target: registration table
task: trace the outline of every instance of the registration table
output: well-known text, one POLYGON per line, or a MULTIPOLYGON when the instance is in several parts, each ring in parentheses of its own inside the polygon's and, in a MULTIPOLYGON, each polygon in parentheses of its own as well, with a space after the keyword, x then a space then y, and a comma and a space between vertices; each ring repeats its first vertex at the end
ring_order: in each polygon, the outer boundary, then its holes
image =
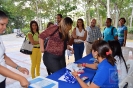
MULTIPOLYGON (((78 82, 71 84, 73 83, 68 83, 63 81, 57 80, 66 72, 66 68, 64 68, 56 72, 49 76, 46 77, 48 78, 58 82, 58 88, 81 88, 81 87, 78 82)), ((86 76, 90 78, 84 82, 86 82, 86 83, 90 81, 91 81, 95 74, 96 70, 91 69, 87 68, 85 68, 84 71, 84 73, 79 76, 81 77, 86 76)), ((81 63, 90 63, 90 64, 94 62, 94 57, 93 59, 92 54, 90 54, 86 56, 79 60, 74 63, 76 63, 80 64, 81 63)))

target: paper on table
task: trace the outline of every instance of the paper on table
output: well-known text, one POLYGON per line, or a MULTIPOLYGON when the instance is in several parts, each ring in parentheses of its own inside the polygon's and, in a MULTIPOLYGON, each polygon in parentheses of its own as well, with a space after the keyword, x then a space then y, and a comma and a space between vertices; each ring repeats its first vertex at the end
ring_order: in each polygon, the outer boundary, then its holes
MULTIPOLYGON (((64 78, 66 77, 63 75, 57 80, 60 80, 66 82, 67 82, 64 78)), ((81 74, 78 74, 79 77, 81 74)))
POLYGON ((63 75, 57 80, 59 80, 67 82, 64 78, 66 77, 63 75))
POLYGON ((68 56, 72 56, 72 52, 69 50, 67 50, 67 54, 68 56))
POLYGON ((71 70, 72 73, 74 70, 76 71, 84 69, 84 67, 78 67, 78 64, 74 63, 71 63, 67 65, 66 68, 70 70, 71 70))
POLYGON ((38 76, 38 77, 33 79, 28 82, 30 82, 30 86, 29 84, 28 88, 58 88, 58 82, 55 81, 44 77, 38 76))

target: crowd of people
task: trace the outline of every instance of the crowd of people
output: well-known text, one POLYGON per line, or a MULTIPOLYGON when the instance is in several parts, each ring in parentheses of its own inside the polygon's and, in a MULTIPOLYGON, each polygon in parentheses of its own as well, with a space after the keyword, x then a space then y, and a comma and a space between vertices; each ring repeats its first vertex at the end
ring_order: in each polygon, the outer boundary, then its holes
MULTIPOLYGON (((120 18, 119 23, 119 25, 117 29, 116 28, 112 26, 112 19, 107 17, 106 22, 106 26, 103 30, 103 34, 100 29, 100 28, 96 26, 96 19, 92 19, 90 25, 85 28, 84 21, 80 17, 77 21, 77 23, 76 28, 75 26, 73 30, 72 29, 73 20, 69 17, 67 17, 63 18, 62 14, 57 14, 57 23, 55 24, 51 22, 48 23, 47 27, 43 32, 39 33, 39 27, 37 22, 35 21, 31 21, 30 24, 30 32, 27 33, 27 40, 29 40, 33 46, 32 53, 30 56, 31 60, 31 78, 35 78, 40 75, 40 64, 42 56, 41 53, 43 53, 43 62, 46 67, 48 74, 49 75, 65 67, 66 67, 65 55, 65 51, 66 49, 70 50, 73 55, 74 53, 75 61, 82 59, 84 50, 86 46, 86 55, 92 54, 93 56, 98 62, 91 64, 86 63, 80 64, 78 64, 78 66, 82 66, 87 67, 93 69, 97 69, 96 73, 89 87, 78 76, 78 73, 74 71, 72 73, 75 77, 81 86, 81 87, 86 88, 107 88, 111 86, 115 86, 111 88, 118 88, 118 81, 114 84, 109 83, 109 78, 110 76, 109 69, 113 69, 115 73, 117 69, 118 71, 118 79, 120 83, 126 76, 128 72, 126 64, 122 54, 121 47, 126 45, 127 33, 127 28, 125 25, 126 21, 125 18, 120 18), (70 30, 72 30, 72 31, 70 35, 70 30), (100 76, 103 75, 105 76, 100 76)), ((27 69, 20 66, 13 62, 5 53, 5 49, 1 39, 0 37, 0 87, 5 88, 6 84, 5 83, 6 77, 12 78, 13 79, 18 80, 23 87, 28 87, 29 84, 27 80, 22 76, 13 72, 5 67, 7 65, 17 69, 23 73, 25 73, 29 74, 29 72, 27 69)), ((0 34, 1 34, 6 30, 6 26, 8 23, 8 16, 2 11, 0 11, 0 34)))

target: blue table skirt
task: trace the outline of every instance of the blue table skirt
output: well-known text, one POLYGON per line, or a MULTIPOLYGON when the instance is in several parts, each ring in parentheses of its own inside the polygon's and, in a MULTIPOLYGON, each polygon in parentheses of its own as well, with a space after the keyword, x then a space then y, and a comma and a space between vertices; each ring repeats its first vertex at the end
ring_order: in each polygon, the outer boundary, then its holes
MULTIPOLYGON (((59 84, 59 88, 81 88, 81 87, 78 82, 77 82, 73 84, 58 80, 65 72, 66 71, 64 67, 63 69, 60 70, 47 77, 47 78, 57 81, 59 84)), ((89 77, 89 79, 84 82, 88 83, 86 82, 91 81, 94 76, 96 72, 96 70, 90 69, 89 68, 85 68, 84 70, 85 72, 83 75, 82 73, 80 77, 85 76, 89 77)), ((94 57, 93 59, 92 54, 90 54, 77 61, 74 63, 93 63, 94 61, 94 57)))

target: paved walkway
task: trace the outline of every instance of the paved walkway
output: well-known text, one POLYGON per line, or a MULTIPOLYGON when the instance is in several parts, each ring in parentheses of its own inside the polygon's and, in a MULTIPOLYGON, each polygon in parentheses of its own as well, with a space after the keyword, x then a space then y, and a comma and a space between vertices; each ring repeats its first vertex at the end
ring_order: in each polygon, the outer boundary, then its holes
MULTIPOLYGON (((16 38, 16 34, 9 34, 7 35, 3 35, 1 36, 3 41, 6 48, 6 54, 15 62, 19 65, 25 67, 30 71, 30 64, 31 66, 30 57, 27 55, 25 55, 19 52, 21 46, 24 39, 25 38, 16 38)), ((5 88, 16 88, 14 87, 18 88, 22 88, 19 83, 18 81, 10 79, 11 78, 7 78, 6 83, 7 87, 5 88)), ((40 75, 45 77, 47 76, 47 72, 45 67, 42 61, 41 64, 41 73, 40 75)), ((28 79, 29 80, 31 79, 31 75, 26 75, 21 73, 15 69, 11 67, 7 66, 9 69, 17 73, 22 75, 28 79)), ((66 62, 69 63, 74 61, 74 56, 71 56, 69 60, 67 60, 67 59, 66 57, 66 62)), ((128 47, 133 47, 133 41, 128 41, 127 44, 128 47)), ((85 57, 85 52, 84 55, 85 57)))

